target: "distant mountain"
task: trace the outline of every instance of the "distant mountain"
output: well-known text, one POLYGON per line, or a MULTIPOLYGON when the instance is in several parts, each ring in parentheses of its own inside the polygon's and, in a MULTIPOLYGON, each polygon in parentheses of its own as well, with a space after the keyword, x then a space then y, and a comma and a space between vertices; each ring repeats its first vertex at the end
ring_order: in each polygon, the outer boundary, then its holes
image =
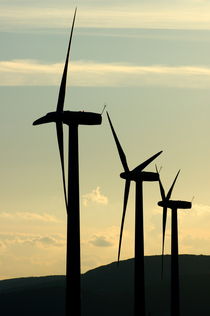
MULTIPOLYGON (((132 316, 133 310, 133 259, 121 261, 119 266, 115 263, 100 267, 90 271, 82 275, 82 316, 132 316)), ((0 281, 0 314, 4 316, 64 316, 65 276, 48 276, 46 277, 36 277, 12 279, 0 281)), ((181 316, 210 315, 210 256, 181 255, 179 259, 180 265, 181 305, 181 316)), ((170 282, 170 256, 165 256, 164 265, 164 276, 162 281, 160 277, 161 265, 161 256, 147 256, 145 259, 145 272, 146 286, 147 308, 148 315, 153 316, 169 316, 170 282)))

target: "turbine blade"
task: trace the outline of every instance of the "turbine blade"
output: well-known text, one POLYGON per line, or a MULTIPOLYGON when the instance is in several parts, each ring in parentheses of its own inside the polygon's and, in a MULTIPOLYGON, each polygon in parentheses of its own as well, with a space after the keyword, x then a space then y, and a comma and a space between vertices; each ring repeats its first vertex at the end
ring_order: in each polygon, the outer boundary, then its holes
POLYGON ((120 235, 119 241, 118 256, 118 262, 119 264, 120 256, 121 249, 122 237, 124 225, 124 223, 126 211, 128 199, 130 187, 130 180, 126 180, 125 184, 124 195, 123 211, 121 224, 120 235))
POLYGON ((63 127, 62 122, 58 122, 57 124, 56 122, 56 128, 57 136, 59 151, 60 159, 61 163, 62 175, 63 186, 65 202, 66 207, 66 211, 68 211, 67 195, 66 188, 65 174, 64 157, 64 152, 63 135, 63 127))
POLYGON ((73 20, 72 25, 69 42, 68 47, 65 64, 64 68, 61 82, 60 87, 58 99, 57 106, 57 110, 58 112, 62 112, 64 107, 65 94, 66 88, 66 81, 67 77, 68 65, 70 51, 71 43, 73 32, 75 20, 77 8, 76 7, 73 20))
POLYGON ((110 118, 108 112, 106 112, 112 132, 117 147, 121 162, 125 171, 126 172, 130 171, 129 170, 125 154, 121 146, 118 138, 116 134, 110 118))
POLYGON ((163 152, 161 151, 157 153, 142 163, 132 171, 136 172, 140 172, 148 165, 163 152))
POLYGON ((165 236, 166 225, 167 215, 167 206, 164 206, 163 209, 163 214, 162 229, 163 233, 162 246, 162 265, 161 274, 161 278, 163 278, 163 264, 164 252, 165 236))
POLYGON ((170 188, 166 197, 166 200, 169 200, 173 190, 175 184, 178 176, 180 172, 180 169, 177 173, 177 174, 170 188))
POLYGON ((162 200, 165 200, 165 191, 163 187, 162 183, 160 179, 160 176, 159 178, 159 184, 161 196, 162 200))
MULTIPOLYGON (((166 200, 165 199, 165 190, 164 189, 159 175, 159 182, 158 180, 159 184, 159 185, 162 201, 166 200)), ((159 174, 159 172, 156 165, 155 164, 156 172, 159 174)))

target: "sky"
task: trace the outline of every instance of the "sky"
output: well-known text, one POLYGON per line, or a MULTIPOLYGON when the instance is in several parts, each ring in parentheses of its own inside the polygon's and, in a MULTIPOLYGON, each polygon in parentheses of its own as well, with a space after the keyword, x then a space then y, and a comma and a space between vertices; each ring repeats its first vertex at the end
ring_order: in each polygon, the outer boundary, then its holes
MULTIPOLYGON (((58 274, 65 274, 66 234, 66 214, 63 194, 60 164, 54 125, 32 126, 33 121, 56 108, 58 93, 74 10, 77 5, 77 14, 71 50, 65 105, 65 110, 79 110, 101 112, 105 103, 126 155, 129 167, 133 168, 157 152, 164 151, 145 171, 155 171, 155 163, 162 168, 160 177, 167 192, 178 170, 181 171, 172 195, 173 199, 193 201, 192 210, 179 210, 179 253, 210 255, 210 148, 209 144, 210 88, 210 1, 202 0, 165 1, 159 0, 139 1, 109 0, 51 1, 16 0, 0 1, 0 38, 1 42, 0 65, 0 96, 1 100, 0 133, 1 154, 0 159, 0 279, 19 277, 58 274)), ((119 175, 123 170, 105 113, 102 126, 81 126, 79 130, 80 172, 81 262, 82 272, 116 261, 123 200, 124 181, 119 175)), ((161 255, 161 241, 162 209, 156 205, 160 198, 158 183, 144 183, 144 221, 145 255, 161 255)), ((125 259, 134 257, 134 201, 135 187, 132 183, 124 230, 121 258, 125 259)), ((170 209, 168 215, 165 252, 170 254, 170 209)), ((66 157, 67 162, 68 131, 65 127, 66 157)))

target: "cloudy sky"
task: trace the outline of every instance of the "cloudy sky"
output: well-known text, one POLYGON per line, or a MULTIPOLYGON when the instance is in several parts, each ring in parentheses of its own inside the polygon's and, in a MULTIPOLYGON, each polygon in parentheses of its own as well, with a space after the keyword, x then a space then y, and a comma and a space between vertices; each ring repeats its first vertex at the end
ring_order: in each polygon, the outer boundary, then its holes
MULTIPOLYGON (((66 218, 55 129, 53 125, 33 127, 32 122, 41 116, 55 109, 60 81, 74 9, 78 8, 72 45, 65 109, 101 112, 105 103, 126 154, 131 169, 156 152, 164 150, 156 162, 158 166, 162 166, 161 177, 167 191, 177 171, 181 169, 180 175, 173 193, 173 199, 193 200, 193 209, 179 212, 179 229, 180 253, 210 254, 210 148, 208 139, 210 130, 209 122, 210 112, 210 0, 157 1, 91 0, 66 1, 0 0, 0 26, 1 30, 0 79, 1 112, 0 121, 1 164, 0 193, 0 279, 36 275, 65 274, 66 218)), ((119 176, 122 168, 105 114, 102 126, 80 127, 80 175, 82 272, 116 260, 121 216, 124 182, 119 176)), ((154 183, 144 183, 144 208, 145 254, 161 254, 161 210, 156 204, 160 198, 158 185, 154 183)), ((122 259, 133 257, 134 233, 134 187, 131 188, 122 247, 122 259)), ((169 211, 166 241, 166 253, 170 253, 170 215, 169 211)), ((154 163, 146 170, 154 172, 154 163)))

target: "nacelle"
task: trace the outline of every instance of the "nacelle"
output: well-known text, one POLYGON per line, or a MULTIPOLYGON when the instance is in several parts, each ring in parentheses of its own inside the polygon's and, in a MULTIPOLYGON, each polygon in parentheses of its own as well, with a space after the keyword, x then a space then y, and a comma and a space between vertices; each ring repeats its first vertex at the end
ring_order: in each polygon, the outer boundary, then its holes
POLYGON ((144 181, 151 182, 155 181, 159 181, 159 174, 154 172, 143 172, 145 171, 141 172, 142 180, 144 181))
POLYGON ((126 179, 132 181, 145 181, 149 182, 158 181, 159 179, 159 174, 154 172, 143 172, 145 171, 139 172, 140 171, 136 172, 131 171, 127 172, 124 172, 120 174, 120 177, 124 179, 126 179))
POLYGON ((187 201, 174 200, 171 200, 167 201, 160 201, 159 200, 158 205, 162 207, 166 207, 172 209, 191 209, 192 205, 192 203, 187 201))
POLYGON ((100 125, 102 121, 102 117, 101 114, 91 112, 75 111, 64 111, 62 112, 51 112, 39 119, 34 122, 33 125, 37 125, 44 124, 52 122, 63 122, 64 124, 71 125, 100 125))

